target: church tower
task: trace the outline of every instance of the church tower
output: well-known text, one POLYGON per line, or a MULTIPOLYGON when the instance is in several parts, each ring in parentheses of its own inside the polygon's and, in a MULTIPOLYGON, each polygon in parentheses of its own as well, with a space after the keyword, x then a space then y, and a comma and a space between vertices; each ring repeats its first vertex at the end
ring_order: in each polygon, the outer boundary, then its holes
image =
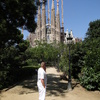
POLYGON ((61 33, 61 42, 63 43, 65 38, 64 31, 64 26, 63 13, 63 0, 61 0, 61 6, 62 16, 62 20, 61 33))
POLYGON ((42 34, 41 39, 44 41, 46 41, 46 13, 45 8, 45 4, 44 0, 43 0, 42 9, 42 27, 41 31, 42 29, 42 34))
MULTIPOLYGON (((41 12, 40 5, 38 6, 38 10, 37 23, 36 36, 36 40, 40 41, 41 39, 41 12)), ((40 3, 40 0, 39 1, 40 3)))
POLYGON ((57 43, 61 42, 61 35, 60 26, 60 22, 59 9, 59 0, 57 0, 57 7, 56 20, 56 41, 57 43))
POLYGON ((42 8, 39 4, 38 9, 37 14, 38 12, 37 19, 37 27, 35 33, 36 34, 33 34, 29 35, 30 42, 34 42, 30 44, 32 44, 33 47, 34 45, 35 47, 36 43, 35 41, 37 40, 43 43, 44 41, 48 43, 52 43, 54 42, 58 43, 61 42, 63 43, 64 41, 64 37, 65 39, 64 34, 64 27, 63 23, 64 25, 63 16, 63 0, 61 0, 62 2, 61 1, 62 6, 61 4, 62 10, 62 26, 60 26, 60 20, 59 5, 59 0, 57 0, 57 8, 56 15, 55 14, 55 6, 54 1, 56 1, 56 0, 52 0, 52 5, 50 10, 49 7, 49 2, 50 4, 49 0, 48 1, 48 10, 46 10, 45 1, 46 0, 40 0, 38 1, 42 3, 42 8), (45 13, 48 13, 48 17, 47 19, 46 16, 47 14, 45 13), (48 21, 46 24, 46 18, 48 21), (51 23, 50 24, 50 20, 51 18, 51 23), (51 17, 50 16, 51 13, 51 17))
POLYGON ((51 42, 53 42, 57 39, 56 38, 55 25, 55 11, 54 0, 52 0, 52 4, 51 13, 51 42))

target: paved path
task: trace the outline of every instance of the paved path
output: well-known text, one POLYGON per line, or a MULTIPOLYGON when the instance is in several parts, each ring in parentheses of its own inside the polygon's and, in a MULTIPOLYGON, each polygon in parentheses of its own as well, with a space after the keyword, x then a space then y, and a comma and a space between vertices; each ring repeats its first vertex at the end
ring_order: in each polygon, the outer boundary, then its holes
MULTIPOLYGON (((61 81, 59 76, 63 73, 58 73, 56 69, 53 67, 49 67, 51 68, 47 68, 47 72, 48 82, 47 89, 46 100, 100 100, 100 93, 99 91, 91 92, 87 91, 78 84, 74 82, 72 82, 72 84, 74 88, 73 90, 68 92, 67 89, 67 81, 62 80, 61 81)), ((38 76, 35 76, 31 79, 29 79, 24 81, 18 85, 14 87, 9 90, 4 92, 1 94, 0 95, 0 100, 38 100, 38 92, 36 83, 37 77, 38 76)))

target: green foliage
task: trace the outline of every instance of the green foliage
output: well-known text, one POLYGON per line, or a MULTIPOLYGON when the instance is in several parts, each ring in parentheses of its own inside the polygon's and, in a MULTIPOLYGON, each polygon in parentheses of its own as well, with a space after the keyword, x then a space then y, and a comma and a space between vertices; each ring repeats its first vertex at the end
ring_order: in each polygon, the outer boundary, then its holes
POLYGON ((1 89, 8 84, 5 80, 7 79, 7 72, 5 71, 0 71, 0 89, 1 89))
POLYGON ((81 73, 82 73, 80 77, 80 81, 82 86, 89 90, 97 90, 95 89, 100 90, 100 71, 96 72, 95 71, 91 66, 91 68, 87 68, 89 67, 87 66, 83 68, 81 73))
POLYGON ((0 71, 0 89, 6 88, 12 85, 18 83, 16 82, 22 81, 22 80, 27 78, 30 77, 31 77, 37 73, 36 70, 37 69, 40 67, 34 66, 30 67, 26 67, 19 69, 11 69, 3 71, 0 71))
MULTIPOLYGON (((82 43, 78 43, 71 45, 70 52, 71 50, 71 75, 75 78, 77 78, 80 82, 82 86, 89 90, 100 90, 100 20, 96 20, 98 21, 90 22, 89 26, 90 25, 86 34, 86 37, 82 43)), ((62 59, 60 63, 63 67, 61 68, 65 68, 64 71, 69 69, 66 68, 66 67, 67 65, 68 67, 68 53, 63 52, 65 53, 64 54, 61 59, 62 59), (65 67, 65 65, 65 63, 66 65, 65 67)))
POLYGON ((71 64, 72 68, 71 72, 72 70, 72 75, 73 77, 78 79, 79 77, 80 72, 81 74, 81 70, 84 65, 84 61, 85 63, 84 59, 85 51, 84 51, 82 43, 75 43, 77 44, 73 44, 72 47, 71 52, 72 50, 71 55, 71 64))
POLYGON ((89 42, 91 46, 89 47, 91 48, 85 48, 87 49, 86 54, 84 57, 85 61, 85 65, 83 69, 84 75, 83 73, 82 77, 80 77, 81 84, 85 87, 90 90, 100 89, 100 81, 99 83, 100 79, 100 45, 98 45, 98 43, 100 43, 100 38, 99 40, 95 39, 97 40, 94 39, 94 41, 89 42), (98 46, 97 48, 97 44, 98 46))
POLYGON ((37 63, 37 64, 41 62, 42 61, 44 61, 48 63, 53 63, 57 60, 58 50, 57 51, 56 47, 52 46, 52 44, 43 43, 39 43, 37 47, 32 48, 28 48, 26 52, 25 53, 26 56, 28 60, 28 62, 33 63, 31 62, 36 63, 37 63))
POLYGON ((23 28, 22 27, 30 32, 34 32, 35 31, 36 25, 35 18, 37 13, 37 9, 38 5, 36 4, 40 1, 38 0, 4 0, 0 0, 0 70, 7 70, 9 70, 4 72, 2 71, 0 73, 0 87, 3 87, 11 83, 13 83, 16 78, 19 77, 19 78, 24 75, 28 75, 26 73, 22 75, 21 74, 19 69, 24 65, 25 65, 26 59, 27 59, 25 53, 26 50, 29 46, 29 42, 25 40, 23 40, 23 35, 22 35, 20 30, 19 29, 23 28), (14 73, 13 74, 13 70, 11 71, 10 71, 11 69, 15 69, 14 73))
POLYGON ((83 44, 85 52, 86 50, 86 55, 84 56, 85 64, 84 62, 84 67, 82 69, 80 76, 80 81, 81 83, 86 89, 91 90, 100 90, 100 20, 96 20, 98 21, 90 22, 89 26, 90 24, 90 27, 88 29, 87 36, 84 41, 83 44))
MULTIPOLYGON (((8 0, 4 1, 6 0, 1 0, 0 3, 0 13, 1 11, 0 16, 1 21, 0 22, 6 23, 7 24, 12 26, 11 27, 20 27, 24 26, 24 29, 27 29, 29 31, 34 31, 36 26, 35 18, 36 16, 37 4, 38 0, 27 0, 29 1, 25 0, 8 0)), ((7 28, 11 26, 8 26, 6 27, 4 28, 7 29, 7 30, 9 29, 7 28)), ((13 32, 12 30, 11 34, 13 32)), ((2 23, 1 25, 3 25, 2 23)))
POLYGON ((86 34, 87 35, 87 39, 98 38, 100 38, 100 20, 96 20, 96 21, 91 22, 90 21, 88 30, 86 34))
POLYGON ((25 61, 24 54, 25 51, 29 45, 29 43, 28 42, 24 40, 24 41, 15 46, 12 45, 12 46, 7 45, 6 47, 1 49, 0 52, 1 50, 0 55, 0 66, 1 70, 3 67, 5 69, 12 68, 16 67, 14 68, 18 68, 22 66, 23 66, 23 62, 25 61))
POLYGON ((1 0, 0 3, 0 68, 7 68, 14 67, 18 67, 22 66, 22 62, 24 65, 24 59, 25 61, 24 54, 25 51, 29 45, 29 43, 27 41, 23 40, 23 36, 20 30, 18 29, 24 27, 22 28, 29 30, 27 31, 33 32, 35 30, 36 26, 35 18, 37 13, 36 14, 38 0, 27 0, 29 1, 23 0, 10 0, 4 1, 6 0, 1 0))
POLYGON ((60 48, 60 55, 59 66, 60 70, 61 70, 66 73, 68 73, 69 63, 69 51, 67 46, 66 45, 62 45, 61 43, 59 50, 60 48))

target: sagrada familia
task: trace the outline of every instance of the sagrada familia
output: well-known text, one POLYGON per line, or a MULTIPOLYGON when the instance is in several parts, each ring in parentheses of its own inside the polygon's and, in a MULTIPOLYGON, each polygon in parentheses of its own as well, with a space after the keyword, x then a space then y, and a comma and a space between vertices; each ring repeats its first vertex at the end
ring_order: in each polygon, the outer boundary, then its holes
MULTIPOLYGON (((35 31, 36 32, 32 34, 31 32, 29 35, 28 40, 29 40, 32 47, 36 46, 36 42, 34 41, 38 41, 42 42, 44 41, 48 43, 53 43, 53 42, 57 43, 61 42, 65 43, 66 41, 66 39, 68 35, 68 29, 66 33, 65 34, 64 29, 63 14, 63 0, 61 0, 61 6, 62 10, 60 11, 62 11, 61 15, 62 13, 61 17, 62 15, 61 19, 62 17, 61 21, 62 21, 60 26, 60 19, 59 4, 59 0, 57 0, 56 16, 55 13, 55 7, 54 0, 52 0, 52 2, 51 11, 50 11, 49 6, 49 0, 47 1, 48 3, 48 11, 47 9, 48 19, 46 16, 46 9, 45 5, 44 0, 42 0, 42 7, 40 6, 38 6, 38 10, 37 21, 37 27, 35 31), (50 21, 50 13, 51 12, 51 24, 50 21), (42 12, 41 14, 41 10, 42 8, 42 12), (47 23, 46 21, 47 19, 47 23)), ((70 33, 74 41, 74 38, 71 30, 71 33, 70 33)))

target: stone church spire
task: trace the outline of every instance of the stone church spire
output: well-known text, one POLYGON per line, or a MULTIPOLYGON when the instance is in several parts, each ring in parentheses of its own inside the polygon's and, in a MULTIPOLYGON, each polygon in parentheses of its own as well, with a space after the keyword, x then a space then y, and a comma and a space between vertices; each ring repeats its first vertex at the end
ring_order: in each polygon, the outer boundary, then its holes
POLYGON ((56 41, 58 42, 62 41, 61 40, 60 27, 60 22, 59 9, 59 0, 57 0, 57 7, 56 20, 56 41))
POLYGON ((37 23, 39 26, 40 28, 41 19, 41 15, 40 4, 38 7, 38 19, 37 23))
MULTIPOLYGON (((41 38, 41 9, 39 4, 38 9, 38 11, 37 22, 36 36, 36 40, 38 40, 38 42, 41 38)), ((39 1, 40 3, 40 0, 39 1)))
POLYGON ((41 37, 43 41, 44 39, 46 42, 46 16, 45 5, 44 0, 43 0, 42 9, 42 37, 41 37))
POLYGON ((51 13, 51 42, 55 41, 56 40, 55 27, 55 11, 54 0, 52 0, 52 4, 51 13))
POLYGON ((49 0, 48 1, 48 25, 50 25, 50 13, 49 4, 49 0))
POLYGON ((57 14, 59 14, 59 0, 57 0, 57 14))
POLYGON ((62 14, 62 27, 64 27, 63 24, 64 26, 63 14, 63 0, 61 0, 61 4, 62 14))
POLYGON ((55 9, 54 4, 54 0, 52 0, 52 9, 55 9))

